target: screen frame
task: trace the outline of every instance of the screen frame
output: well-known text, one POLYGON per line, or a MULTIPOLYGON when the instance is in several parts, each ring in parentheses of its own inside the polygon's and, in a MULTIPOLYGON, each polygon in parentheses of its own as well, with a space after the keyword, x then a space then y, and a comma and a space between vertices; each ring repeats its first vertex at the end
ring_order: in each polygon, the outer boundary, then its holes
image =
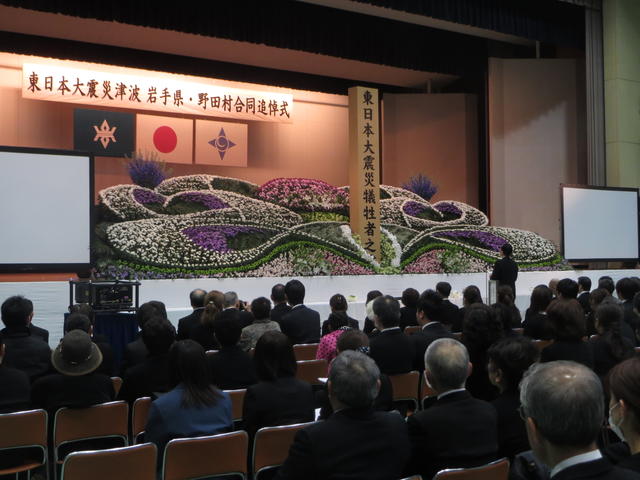
POLYGON ((561 230, 561 250, 563 258, 569 262, 617 262, 638 261, 640 258, 640 192, 639 188, 623 187, 610 187, 586 185, 566 184, 560 184, 560 204, 561 222, 560 226, 561 230), (636 196, 637 233, 638 257, 616 258, 602 257, 604 258, 567 258, 565 255, 565 227, 564 188, 596 190, 605 191, 618 191, 635 192, 636 196))
POLYGON ((14 264, 0 263, 0 273, 51 273, 74 272, 78 273, 87 272, 91 270, 95 264, 95 254, 94 250, 95 236, 95 227, 96 215, 94 203, 95 176, 94 173, 94 155, 89 152, 83 152, 72 150, 53 149, 26 147, 4 146, 0 145, 0 152, 54 155, 66 156, 87 157, 89 162, 89 197, 87 200, 89 204, 89 263, 26 263, 14 264))

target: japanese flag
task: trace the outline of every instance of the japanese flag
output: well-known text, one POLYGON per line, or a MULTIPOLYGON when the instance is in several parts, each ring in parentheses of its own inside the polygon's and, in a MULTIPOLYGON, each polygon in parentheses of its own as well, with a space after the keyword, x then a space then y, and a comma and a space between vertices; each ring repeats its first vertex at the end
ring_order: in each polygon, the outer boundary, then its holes
POLYGON ((157 154, 160 160, 171 163, 193 164, 193 120, 180 118, 137 114, 136 119, 136 150, 147 153, 152 152, 157 154))
POLYGON ((200 164, 243 167, 247 167, 248 135, 248 128, 247 124, 204 120, 196 120, 195 164, 200 164))

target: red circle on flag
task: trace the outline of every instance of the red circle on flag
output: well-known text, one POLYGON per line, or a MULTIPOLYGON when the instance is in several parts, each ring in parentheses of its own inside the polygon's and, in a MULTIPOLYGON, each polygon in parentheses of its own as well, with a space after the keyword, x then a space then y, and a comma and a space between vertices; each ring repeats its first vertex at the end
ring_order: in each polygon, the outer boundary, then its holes
POLYGON ((171 127, 167 126, 161 126, 156 129, 153 135, 153 142, 156 149, 162 153, 169 153, 176 149, 177 143, 177 136, 175 131, 171 127))

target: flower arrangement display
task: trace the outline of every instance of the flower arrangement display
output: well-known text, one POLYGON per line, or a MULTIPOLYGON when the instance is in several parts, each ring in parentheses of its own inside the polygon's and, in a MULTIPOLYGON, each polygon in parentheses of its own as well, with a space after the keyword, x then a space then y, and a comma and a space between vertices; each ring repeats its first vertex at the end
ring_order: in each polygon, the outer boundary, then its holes
POLYGON ((499 256, 499 249, 506 241, 513 245, 515 259, 523 270, 552 268, 563 264, 555 246, 535 233, 509 228, 488 226, 488 219, 481 211, 461 202, 447 200, 431 204, 414 193, 398 187, 381 185, 381 257, 379 261, 364 249, 359 237, 352 232, 348 223, 348 187, 337 188, 321 181, 308 179, 274 179, 260 186, 242 180, 210 175, 190 175, 166 179, 152 189, 136 185, 119 185, 99 191, 99 201, 103 218, 96 228, 98 240, 94 246, 99 274, 106 278, 165 278, 392 274, 402 273, 479 272, 487 270, 499 256))
POLYGON ((126 168, 132 182, 137 185, 147 188, 153 189, 166 179, 170 172, 165 163, 159 160, 156 154, 150 153, 135 152, 132 157, 127 159, 126 168))
POLYGON ((429 201, 437 193, 438 189, 437 185, 433 181, 423 174, 419 174, 411 177, 406 183, 402 185, 403 189, 413 192, 423 199, 429 201))

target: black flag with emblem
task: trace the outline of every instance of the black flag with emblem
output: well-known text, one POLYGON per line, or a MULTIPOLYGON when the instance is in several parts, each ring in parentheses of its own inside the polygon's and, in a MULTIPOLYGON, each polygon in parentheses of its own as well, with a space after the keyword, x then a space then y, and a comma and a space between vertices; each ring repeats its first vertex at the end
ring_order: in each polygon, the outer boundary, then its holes
POLYGON ((74 150, 90 152, 97 156, 119 156, 130 155, 134 150, 134 132, 135 114, 89 109, 74 109, 74 150))

